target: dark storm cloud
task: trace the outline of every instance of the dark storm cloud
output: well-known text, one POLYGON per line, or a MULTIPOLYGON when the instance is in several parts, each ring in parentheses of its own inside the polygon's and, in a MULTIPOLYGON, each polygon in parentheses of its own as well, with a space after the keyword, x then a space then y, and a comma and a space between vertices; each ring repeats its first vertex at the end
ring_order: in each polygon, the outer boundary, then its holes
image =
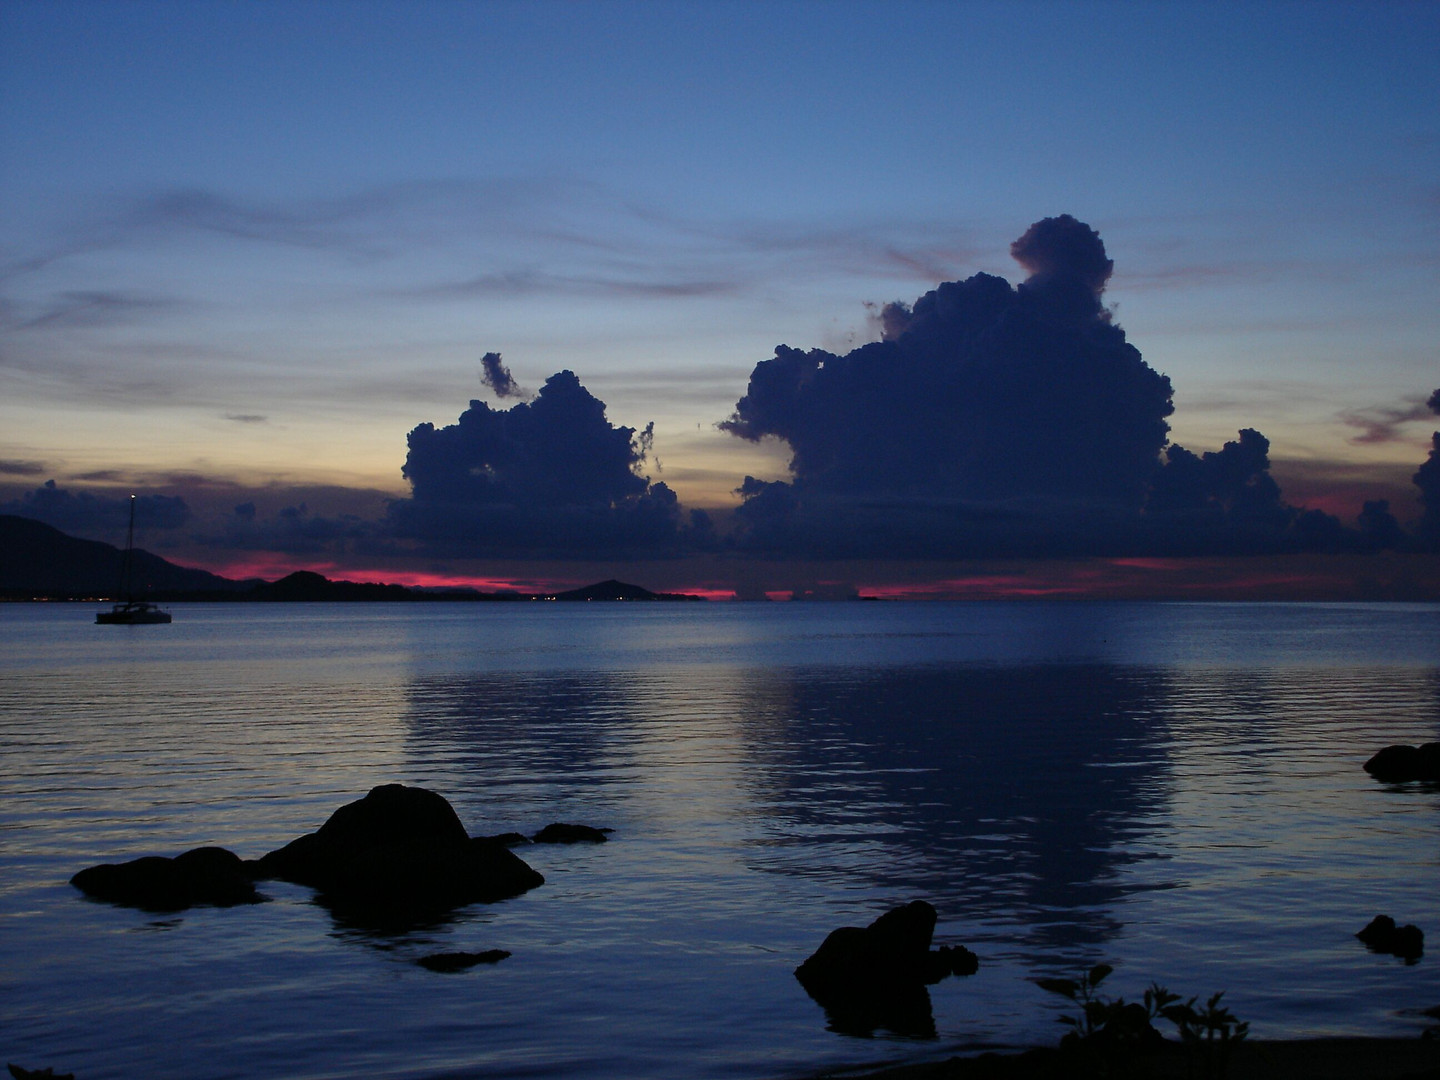
MULTIPOLYGON (((128 495, 99 495, 88 492, 73 493, 50 481, 19 499, 0 504, 0 513, 33 518, 68 533, 81 536, 122 534, 128 525, 131 501, 128 495)), ((186 501, 180 497, 140 493, 136 502, 135 512, 137 524, 147 530, 173 530, 184 526, 192 517, 186 501)))
POLYGON ((499 399, 529 397, 529 392, 518 385, 509 370, 501 361, 501 355, 496 352, 487 352, 481 359, 481 380, 499 399))
POLYGON ((550 377, 534 399, 499 411, 476 399, 454 425, 438 428, 427 422, 410 431, 403 474, 412 486, 411 498, 390 504, 390 526, 397 537, 419 542, 426 552, 451 556, 510 555, 585 557, 630 553, 661 554, 675 551, 700 522, 681 529, 679 501, 664 483, 651 484, 641 472, 651 433, 609 423, 603 403, 588 392, 573 373, 564 371, 550 377))
MULTIPOLYGON (((1353 529, 1327 513, 1288 506, 1270 472, 1268 439, 1250 428, 1219 450, 1197 454, 1167 443, 1171 382, 1146 364, 1102 302, 1114 265, 1095 230, 1067 215, 1034 223, 1010 248, 1030 276, 1018 287, 988 273, 942 284, 910 305, 896 301, 869 310, 881 340, 843 354, 783 347, 753 370, 747 390, 722 428, 748 440, 782 438, 792 451, 789 481, 744 480, 736 513, 738 547, 779 555, 933 557, 1212 554, 1371 550, 1399 545, 1387 503, 1375 499, 1353 529)), ((1376 439, 1413 414, 1372 410, 1363 426, 1376 439)))
POLYGON ((1029 550, 1090 546, 1139 512, 1166 439, 1172 406, 1170 381, 1146 365, 1100 300, 1112 267, 1098 234, 1067 216, 1038 222, 1012 248, 1032 276, 1019 287, 986 273, 941 285, 909 306, 888 303, 879 313, 885 339, 841 355, 782 347, 755 368, 746 393, 722 428, 745 439, 783 438, 792 450, 790 492, 747 479, 741 516, 749 542, 865 552, 901 543, 912 553, 954 554, 1022 545, 1029 550))

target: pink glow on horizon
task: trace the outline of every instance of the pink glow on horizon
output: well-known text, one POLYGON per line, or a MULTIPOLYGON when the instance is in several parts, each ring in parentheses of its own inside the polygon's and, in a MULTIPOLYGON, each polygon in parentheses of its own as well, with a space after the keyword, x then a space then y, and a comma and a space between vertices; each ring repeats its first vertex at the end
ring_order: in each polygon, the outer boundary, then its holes
POLYGON ((250 553, 244 559, 214 562, 201 568, 232 579, 243 580, 258 578, 271 582, 300 571, 316 573, 330 579, 361 583, 396 584, 414 588, 466 588, 486 592, 509 591, 532 593, 562 591, 590 583, 556 579, 515 578, 393 569, 376 569, 342 566, 331 560, 299 560, 282 554, 250 553))

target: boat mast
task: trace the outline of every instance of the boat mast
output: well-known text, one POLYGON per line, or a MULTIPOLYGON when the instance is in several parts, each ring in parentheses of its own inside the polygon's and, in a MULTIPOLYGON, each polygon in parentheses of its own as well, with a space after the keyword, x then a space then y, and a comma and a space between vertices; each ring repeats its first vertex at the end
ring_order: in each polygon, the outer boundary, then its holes
POLYGON ((131 569, 135 512, 137 497, 133 492, 130 496, 129 524, 127 535, 127 541, 122 566, 122 596, 126 602, 131 602, 131 569))

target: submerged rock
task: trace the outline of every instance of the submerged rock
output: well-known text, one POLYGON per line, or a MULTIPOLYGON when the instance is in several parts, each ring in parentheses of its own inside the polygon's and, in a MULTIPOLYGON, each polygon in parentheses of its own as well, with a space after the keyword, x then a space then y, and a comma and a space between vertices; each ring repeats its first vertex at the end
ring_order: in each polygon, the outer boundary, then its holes
POLYGON ((472 903, 508 899, 544 883, 543 877, 505 847, 486 838, 470 838, 447 800, 428 789, 393 784, 376 787, 363 798, 337 809, 317 832, 302 836, 253 863, 254 877, 285 880, 318 889, 322 901, 334 908, 421 917, 472 903))
POLYGON ((1372 951, 1394 955, 1413 963, 1423 955, 1423 932, 1413 924, 1398 926, 1393 918, 1387 915, 1378 915, 1355 935, 1372 951))
POLYGON ((1398 744, 1387 746, 1376 753, 1363 766, 1364 770, 1377 779, 1385 782, 1440 781, 1440 742, 1430 742, 1417 746, 1398 744))
POLYGON ((585 825, 560 823, 551 823, 536 833, 532 839, 536 843, 556 843, 561 844, 606 842, 608 838, 607 834, 614 831, 610 828, 597 828, 585 825))
POLYGON ((181 911, 196 905, 231 906, 261 902, 265 899, 256 890, 244 862, 234 853, 219 847, 201 847, 173 858, 150 856, 118 864, 104 864, 81 870, 70 879, 72 884, 94 899, 155 912, 181 911))
POLYGON ((930 903, 915 901, 885 913, 865 928, 841 927, 831 932, 813 954, 795 970, 795 975, 810 996, 826 1010, 834 1030, 865 1035, 880 1027, 911 1037, 933 1037, 935 1030, 927 987, 950 975, 969 975, 978 970, 978 957, 962 946, 929 949, 938 914, 930 903))
POLYGON ((459 951, 430 954, 419 958, 416 962, 421 966, 434 972, 448 973, 466 970, 480 964, 494 964, 513 955, 505 950, 493 949, 479 952, 463 952, 459 951))

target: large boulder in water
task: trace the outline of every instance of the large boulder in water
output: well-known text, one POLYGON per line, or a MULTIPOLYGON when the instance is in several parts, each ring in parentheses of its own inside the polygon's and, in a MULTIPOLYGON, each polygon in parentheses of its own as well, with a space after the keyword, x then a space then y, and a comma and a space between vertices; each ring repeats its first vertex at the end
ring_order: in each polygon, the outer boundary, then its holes
POLYGON ((978 970, 978 958, 964 946, 930 948, 937 915, 932 905, 918 900, 884 913, 865 928, 841 927, 831 932, 813 954, 794 971, 807 993, 825 1009, 835 1030, 855 1034, 868 1034, 878 1027, 914 1037, 934 1037, 934 1023, 926 987, 952 974, 969 975, 978 970))
POLYGON ((1398 744, 1385 747, 1372 756, 1363 766, 1365 771, 1379 780, 1387 782, 1426 781, 1440 781, 1440 742, 1430 742, 1417 746, 1398 744))
POLYGON ((257 893, 244 863, 237 855, 221 847, 201 847, 173 858, 150 856, 118 864, 103 864, 82 870, 71 878, 71 883, 91 898, 154 912, 180 911, 195 905, 229 906, 261 902, 264 898, 257 893))
POLYGON ((484 838, 471 839, 447 800, 426 789, 393 784, 376 787, 363 798, 337 809, 320 829, 263 856, 252 868, 256 878, 275 878, 317 888, 323 901, 332 908, 420 916, 442 913, 467 904, 507 899, 544 883, 543 877, 503 845, 484 838))

